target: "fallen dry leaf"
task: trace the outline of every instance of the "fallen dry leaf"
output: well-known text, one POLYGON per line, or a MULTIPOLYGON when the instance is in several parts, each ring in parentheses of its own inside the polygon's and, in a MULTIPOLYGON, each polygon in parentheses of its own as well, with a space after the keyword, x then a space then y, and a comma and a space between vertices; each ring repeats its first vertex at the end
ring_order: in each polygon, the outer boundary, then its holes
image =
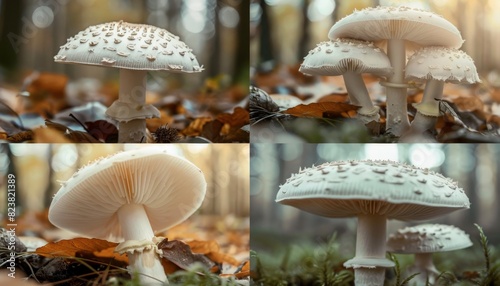
POLYGON ((128 264, 129 263, 128 256, 125 254, 120 254, 116 252, 115 251, 115 246, 114 246, 98 251, 93 251, 93 255, 96 257, 107 258, 113 258, 118 261, 124 262, 128 264))
POLYGON ((239 261, 230 255, 225 254, 220 252, 216 252, 214 253, 210 253, 206 255, 209 259, 215 262, 220 263, 227 263, 233 265, 239 265, 239 261))
POLYGON ((88 132, 94 138, 103 142, 117 142, 118 130, 115 125, 105 120, 96 120, 98 121, 90 122, 85 122, 88 132), (110 139, 114 139, 115 140, 110 140, 110 139))
POLYGON ((65 90, 68 79, 66 76, 61 74, 33 72, 25 78, 23 85, 22 91, 27 91, 29 95, 24 112, 35 112, 49 118, 61 110, 67 107, 67 103, 65 97, 65 90))
POLYGON ((41 127, 33 130, 33 139, 35 143, 71 143, 71 142, 64 134, 59 131, 55 129, 45 127, 41 127))
POLYGON ((208 122, 204 125, 200 134, 202 137, 206 138, 212 142, 220 142, 221 140, 221 131, 224 125, 223 123, 217 120, 213 120, 213 121, 208 122))
POLYGON ((61 74, 47 73, 45 72, 41 73, 35 72, 27 76, 24 83, 27 91, 30 93, 30 98, 33 100, 45 100, 47 96, 51 96, 55 98, 64 98, 65 92, 65 88, 67 84, 68 80, 67 76, 61 74))
POLYGON ((320 98, 319 97, 318 103, 331 102, 349 103, 349 98, 347 94, 328 94, 330 95, 326 95, 320 98))
POLYGON ((164 239, 163 241, 158 244, 158 249, 162 251, 163 255, 163 258, 173 263, 182 269, 187 270, 189 266, 196 262, 201 263, 209 269, 216 264, 213 262, 204 255, 200 254, 194 254, 191 250, 188 244, 185 243, 178 240, 174 240, 170 241, 168 239, 164 239))
POLYGON ((475 96, 470 96, 466 97, 460 97, 452 100, 455 105, 457 106, 460 111, 466 111, 470 112, 473 111, 483 110, 484 106, 483 102, 477 97, 475 96))
POLYGON ((92 239, 86 238, 76 238, 68 240, 61 240, 57 242, 53 242, 49 243, 44 246, 37 249, 34 253, 47 257, 55 257, 62 256, 73 257, 77 256, 77 252, 85 252, 98 253, 102 251, 107 249, 116 247, 118 244, 104 240, 93 238, 92 239))
POLYGON ((181 131, 182 134, 186 136, 198 136, 201 132, 203 128, 204 125, 208 122, 212 121, 212 119, 208 117, 200 117, 191 122, 187 128, 181 131))
POLYGON ((297 117, 309 117, 324 118, 325 113, 329 114, 328 118, 335 114, 339 116, 343 113, 347 113, 351 111, 356 111, 360 107, 345 103, 333 102, 324 102, 320 103, 313 103, 306 105, 299 105, 295 107, 289 109, 283 112, 297 117))
POLYGON ((224 277, 234 277, 238 279, 242 279, 250 276, 250 265, 249 261, 247 261, 243 263, 243 265, 235 272, 237 273, 231 274, 222 274, 219 276, 224 277))
MULTIPOLYGON (((56 123, 49 120, 45 120, 47 128, 39 128, 42 129, 52 129, 58 132, 70 141, 65 143, 103 143, 95 138, 90 134, 86 132, 78 131, 73 130, 69 128, 62 124, 56 123)), ((44 137, 44 139, 49 141, 41 141, 37 143, 45 143, 56 142, 54 141, 50 141, 50 137, 44 137)), ((64 142, 59 142, 62 143, 64 142)))
POLYGON ((220 248, 218 244, 215 240, 205 241, 194 240, 192 241, 186 242, 189 246, 190 247, 192 252, 200 254, 208 254, 212 252, 217 252, 221 249, 220 248))
POLYGON ((233 257, 229 255, 221 253, 219 245, 216 241, 212 240, 213 241, 193 241, 187 242, 193 252, 203 254, 213 261, 217 263, 228 263, 232 265, 239 265, 239 262, 233 257))
POLYGON ((229 124, 232 128, 240 128, 245 125, 248 124, 250 119, 248 111, 240 107, 236 107, 233 113, 229 114, 230 113, 225 113, 219 114, 216 119, 225 124, 229 124))
POLYGON ((21 142, 33 140, 33 135, 34 137, 33 131, 29 130, 27 131, 22 131, 20 132, 7 137, 7 141, 11 142, 12 143, 19 143, 21 142))

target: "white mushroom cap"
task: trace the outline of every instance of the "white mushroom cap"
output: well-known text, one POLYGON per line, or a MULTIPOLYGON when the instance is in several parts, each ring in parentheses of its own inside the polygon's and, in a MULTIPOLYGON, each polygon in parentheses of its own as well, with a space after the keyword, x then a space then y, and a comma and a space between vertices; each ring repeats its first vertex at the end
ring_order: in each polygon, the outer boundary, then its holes
POLYGON ((388 251, 404 254, 429 253, 451 251, 466 248, 473 244, 468 235, 462 230, 454 226, 439 224, 424 224, 416 226, 408 227, 398 230, 395 234, 391 234, 387 242, 388 251))
POLYGON ((135 70, 168 70, 174 72, 199 72, 204 69, 198 63, 190 48, 176 36, 164 29, 144 24, 132 24, 121 21, 101 24, 89 27, 68 40, 66 44, 61 47, 59 52, 54 58, 57 63, 71 63, 113 67, 135 70))
POLYGON ((425 47, 415 52, 409 59, 405 71, 407 80, 423 81, 431 79, 453 83, 476 83, 480 81, 473 59, 464 52, 460 50, 434 46, 430 47, 425 47))
POLYGON ((49 220, 56 226, 89 236, 106 239, 110 237, 122 237, 122 231, 118 218, 117 212, 123 205, 143 205, 153 231, 160 231, 168 228, 183 221, 195 212, 200 206, 204 198, 206 190, 206 183, 201 170, 187 160, 167 154, 155 148, 142 148, 116 154, 112 156, 99 160, 79 170, 66 182, 62 186, 53 199, 49 211, 49 220))
POLYGON ((376 41, 392 39, 400 39, 410 41, 419 45, 426 46, 442 46, 458 48, 464 43, 460 33, 456 27, 441 16, 431 12, 423 10, 401 6, 397 7, 383 6, 385 7, 368 8, 355 12, 343 18, 334 24, 330 30, 328 35, 330 39, 343 38, 352 38, 369 41, 376 41))
POLYGON ((393 161, 367 161, 332 162, 313 167, 300 170, 298 174, 294 174, 280 187, 276 201, 283 204, 290 205, 314 214, 333 218, 352 217, 360 215, 382 215, 390 219, 407 220, 425 220, 434 218, 456 210, 469 208, 470 204, 468 198, 462 189, 452 180, 432 171, 393 161))
POLYGON ((350 39, 335 39, 337 40, 323 42, 317 45, 304 59, 299 71, 305 74, 314 75, 341 75, 349 71, 360 73, 372 73, 381 76, 386 76, 392 73, 392 68, 389 60, 386 54, 372 44, 374 43, 350 39))

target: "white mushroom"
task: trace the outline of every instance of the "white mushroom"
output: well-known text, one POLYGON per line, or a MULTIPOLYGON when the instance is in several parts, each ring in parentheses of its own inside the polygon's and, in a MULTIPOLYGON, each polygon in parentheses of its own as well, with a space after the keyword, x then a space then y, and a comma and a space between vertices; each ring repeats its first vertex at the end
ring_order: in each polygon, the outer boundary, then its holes
POLYGON ((411 123, 410 133, 424 131, 433 128, 439 115, 439 102, 434 99, 441 99, 445 82, 460 84, 472 84, 480 81, 473 60, 464 52, 460 50, 433 46, 435 47, 424 47, 413 54, 409 59, 405 71, 407 80, 420 81, 418 82, 426 81, 422 102, 414 105, 417 110, 416 118, 411 123))
POLYGON ((417 285, 426 285, 427 281, 433 285, 439 273, 435 267, 432 260, 432 254, 438 252, 452 251, 469 247, 473 244, 468 235, 462 230, 453 226, 438 224, 423 224, 416 226, 408 227, 398 230, 395 234, 391 234, 387 242, 387 250, 391 252, 403 254, 415 254, 415 258, 414 265, 407 270, 407 274, 411 275, 415 273, 420 273, 411 281, 417 283, 417 285))
POLYGON ((356 244, 356 254, 354 258, 344 263, 344 267, 355 268, 355 285, 383 285, 385 268, 394 266, 393 262, 385 258, 386 232, 386 219, 411 220, 425 220, 437 217, 456 210, 469 208, 470 203, 465 193, 454 181, 434 172, 397 162, 387 161, 369 161, 330 162, 314 167, 300 170, 298 174, 294 174, 280 187, 276 201, 318 215, 335 218, 358 217, 358 222, 356 244))
POLYGON ((328 75, 330 76, 343 75, 344 80, 350 99, 353 104, 361 106, 358 112, 360 119, 365 123, 372 121, 378 121, 379 117, 379 108, 373 105, 361 75, 363 73, 371 73, 380 76, 387 77, 392 74, 392 69, 387 55, 373 44, 374 43, 350 39, 336 39, 336 40, 321 43, 306 56, 299 70, 304 74, 315 75, 328 75))
POLYGON ((154 232, 164 230, 185 220, 199 208, 204 198, 206 187, 206 182, 200 169, 184 159, 169 155, 154 148, 144 148, 120 153, 93 163, 76 172, 61 188, 55 196, 49 209, 49 219, 54 225, 80 234, 103 239, 124 238, 123 242, 116 247, 116 251, 128 255, 131 275, 139 275, 140 282, 146 285, 160 285, 168 281, 158 256, 154 232))
POLYGON ((119 142, 142 142, 146 136, 146 119, 160 116, 159 111, 151 105, 146 104, 145 100, 146 82, 147 71, 158 70, 165 70, 173 72, 184 72, 188 73, 199 72, 204 70, 198 63, 190 48, 177 37, 166 30, 149 25, 128 23, 122 21, 107 23, 89 27, 68 40, 66 44, 60 47, 60 51, 54 58, 54 62, 91 65, 120 68, 120 84, 119 99, 108 108, 106 114, 119 122, 119 142))
POLYGON ((406 49, 414 49, 419 46, 442 46, 454 48, 458 48, 462 45, 463 40, 457 28, 441 16, 431 12, 417 9, 400 6, 401 7, 385 7, 367 8, 360 11, 356 11, 340 20, 333 25, 329 32, 329 39, 344 38, 352 38, 374 42, 380 45, 387 44, 387 53, 393 69, 393 73, 384 84, 387 89, 387 130, 398 136, 402 135, 409 127, 409 122, 407 114, 407 85, 404 81, 404 70, 406 62, 406 49))

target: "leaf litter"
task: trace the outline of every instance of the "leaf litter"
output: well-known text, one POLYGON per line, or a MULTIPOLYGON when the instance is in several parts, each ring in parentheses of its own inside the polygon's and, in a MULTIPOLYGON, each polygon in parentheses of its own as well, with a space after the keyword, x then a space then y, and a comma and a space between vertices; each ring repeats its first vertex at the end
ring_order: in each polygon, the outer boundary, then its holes
MULTIPOLYGON (((314 142, 354 142, 360 138, 365 138, 363 142, 393 142, 398 140, 389 130, 385 130, 386 109, 384 88, 378 84, 378 79, 370 75, 362 75, 374 105, 380 107, 380 122, 368 122, 364 129, 343 127, 343 125, 350 124, 356 116, 357 107, 350 104, 342 77, 308 77, 296 72, 297 66, 276 66, 272 69, 257 70, 252 80, 253 86, 250 95, 250 115, 253 128, 261 133, 263 129, 272 129, 273 133, 282 132, 297 136, 309 143, 312 137, 314 142), (304 104, 284 110, 277 110, 269 95, 284 94, 296 97, 304 101, 304 104), (308 120, 314 128, 303 134, 299 127, 304 124, 304 120, 308 120), (334 129, 337 135, 334 139, 330 134, 334 129), (356 134, 352 134, 351 130, 356 130, 356 134), (347 134, 340 131, 347 130, 347 134)), ((465 86, 446 84, 443 93, 443 98, 440 102, 441 113, 434 130, 430 130, 427 139, 436 142, 500 142, 500 88, 484 78, 480 84, 465 86)), ((408 115, 411 121, 416 113, 412 104, 420 102, 423 94, 423 85, 414 85, 412 89, 408 89, 408 115)), ((421 134, 412 140, 425 141, 421 134)))
MULTIPOLYGON (((24 142, 53 143, 52 136, 56 133, 62 135, 55 137, 69 143, 117 143, 116 123, 106 117, 104 111, 118 96, 118 85, 111 83, 102 84, 98 81, 71 82, 65 75, 35 71, 26 76, 21 87, 0 87, 0 138, 12 143, 24 142), (53 124, 58 124, 57 129, 53 124)), ((249 131, 243 127, 249 125, 249 114, 246 102, 248 93, 238 84, 224 86, 223 79, 216 78, 207 79, 204 85, 195 94, 165 95, 158 92, 148 91, 146 95, 147 102, 154 105, 159 109, 161 117, 146 120, 149 136, 145 139, 150 143, 163 143, 186 142, 196 137, 203 137, 205 141, 217 143, 249 143, 249 131), (152 136, 165 126, 175 130, 176 136, 167 137, 168 140, 152 136), (194 98, 188 101, 187 97, 194 98)))
MULTIPOLYGON (((103 284, 110 279, 131 280, 130 276, 126 270, 128 263, 127 255, 114 252, 117 243, 95 238, 71 237, 64 239, 67 233, 58 231, 54 234, 55 229, 51 226, 46 217, 47 212, 26 214, 18 218, 18 224, 17 233, 30 233, 52 241, 32 252, 28 252, 20 240, 16 241, 16 256, 19 268, 33 281, 39 283, 53 282, 57 285, 85 285, 89 283, 103 284)), ((166 238, 158 244, 158 249, 163 253, 162 264, 167 274, 179 276, 185 275, 214 275, 222 279, 229 279, 245 284, 249 277, 249 234, 248 223, 242 222, 242 227, 233 228, 226 224, 211 224, 200 226, 197 221, 187 221, 172 228, 164 234, 166 238), (193 272, 194 264, 201 269, 193 272)), ((0 260, 1 268, 7 268, 5 261, 10 253, 7 249, 8 237, 5 229, 1 229, 0 237, 6 239, 0 239, 0 260)))

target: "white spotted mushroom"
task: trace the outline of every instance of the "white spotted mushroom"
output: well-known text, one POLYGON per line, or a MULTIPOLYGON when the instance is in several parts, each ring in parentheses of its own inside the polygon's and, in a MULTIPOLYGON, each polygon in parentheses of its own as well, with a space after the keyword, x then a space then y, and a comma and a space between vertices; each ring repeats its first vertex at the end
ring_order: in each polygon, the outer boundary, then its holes
POLYGON ((343 76, 348 94, 352 103, 361 107, 358 111, 358 117, 365 123, 379 120, 379 108, 373 104, 361 75, 363 73, 369 73, 386 78, 392 74, 392 68, 389 60, 386 54, 372 43, 368 42, 350 39, 337 39, 332 41, 323 42, 317 45, 304 59, 299 71, 305 74, 312 75, 343 76))
POLYGON ((428 220, 457 210, 469 208, 470 203, 464 191, 452 180, 432 171, 393 161, 380 161, 362 160, 364 161, 331 162, 300 170, 298 174, 294 174, 280 187, 276 200, 279 203, 292 206, 307 212, 326 217, 337 218, 357 217, 358 220, 355 257, 344 263, 345 268, 354 268, 356 285, 383 285, 385 268, 393 267, 394 263, 386 258, 386 223, 387 219, 410 220, 428 220))
POLYGON ((444 85, 446 82, 458 84, 472 84, 480 81, 474 62, 471 57, 461 50, 435 46, 431 47, 425 47, 415 52, 409 59, 405 71, 407 81, 427 82, 425 88, 422 101, 414 105, 417 110, 417 114, 411 124, 409 133, 413 133, 433 129, 439 115, 439 104, 438 100, 442 98, 444 85))
POLYGON ((158 241, 153 232, 163 231, 183 221, 193 214, 202 204, 206 190, 206 181, 200 169, 185 159, 169 155, 165 151, 154 148, 142 148, 123 152, 97 161, 81 169, 65 182, 54 197, 49 209, 48 218, 55 226, 87 236, 103 239, 122 241, 114 250, 120 253, 127 253, 129 261, 129 271, 133 276, 137 276, 142 285, 162 285, 168 281, 161 263, 157 246, 158 241))
POLYGON ((454 25, 441 16, 431 12, 423 10, 401 6, 397 7, 382 6, 374 8, 368 8, 354 12, 335 23, 331 28, 328 35, 330 39, 345 38, 351 38, 368 41, 372 41, 381 47, 386 47, 388 56, 393 69, 393 73, 386 82, 380 82, 387 88, 387 125, 386 130, 399 137, 409 128, 409 120, 407 114, 407 85, 404 81, 404 72, 406 61, 406 50, 414 50, 422 46, 441 46, 453 48, 458 48, 464 43, 459 31, 454 25))
POLYGON ((159 117, 160 113, 155 107, 145 102, 146 82, 147 71, 164 70, 174 72, 194 73, 202 71, 203 67, 199 65, 191 49, 176 36, 166 30, 149 25, 128 23, 121 21, 101 24, 89 27, 68 39, 67 43, 60 47, 58 54, 54 58, 55 62, 62 63, 81 64, 120 68, 120 82, 119 99, 112 104, 106 112, 107 116, 119 122, 119 142, 144 142, 146 137, 146 124, 145 119, 159 117))
POLYGON ((434 284, 439 273, 433 264, 432 253, 458 250, 472 246, 473 244, 468 235, 462 230, 454 226, 439 224, 424 224, 415 226, 406 227, 389 236, 387 243, 387 250, 394 253, 403 254, 415 254, 414 264, 407 269, 408 276, 417 273, 420 274, 411 280, 411 283, 416 283, 416 285, 427 285, 427 283, 434 284))

